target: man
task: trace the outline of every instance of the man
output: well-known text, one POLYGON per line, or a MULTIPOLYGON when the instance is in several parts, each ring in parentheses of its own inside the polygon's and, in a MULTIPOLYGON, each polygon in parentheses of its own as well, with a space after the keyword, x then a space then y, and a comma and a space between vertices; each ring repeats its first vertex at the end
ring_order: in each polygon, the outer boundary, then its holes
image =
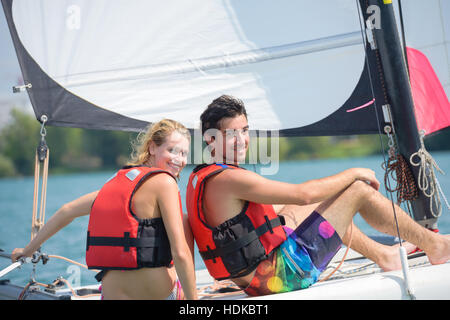
MULTIPOLYGON (((186 195, 189 221, 201 255, 211 275, 217 279, 230 278, 249 295, 262 295, 301 289, 313 284, 343 243, 348 243, 350 226, 357 211, 368 223, 379 231, 393 235, 397 234, 391 202, 378 192, 379 184, 372 169, 354 168, 325 178, 294 184, 280 182, 267 179, 253 172, 239 168, 237 164, 244 162, 249 142, 247 114, 243 102, 230 96, 221 96, 213 101, 201 116, 202 132, 215 164, 197 166, 190 177, 186 195)), ((445 263, 450 257, 450 238, 432 232, 418 225, 397 205, 396 211, 401 237, 424 250, 432 264, 445 263)), ((382 245, 370 239, 352 224, 352 248, 380 265, 385 271, 400 269, 400 261, 397 248, 382 245)), ((410 244, 406 244, 411 249, 415 247, 410 244)))

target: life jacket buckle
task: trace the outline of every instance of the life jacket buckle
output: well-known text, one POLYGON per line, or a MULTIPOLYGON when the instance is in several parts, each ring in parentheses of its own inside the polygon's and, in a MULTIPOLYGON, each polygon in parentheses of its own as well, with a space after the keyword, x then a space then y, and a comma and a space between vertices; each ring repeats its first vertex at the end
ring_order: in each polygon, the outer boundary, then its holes
POLYGON ((124 248, 124 252, 129 252, 131 244, 130 233, 128 232, 124 232, 124 236, 123 240, 124 246, 123 244, 124 248))
POLYGON ((274 233, 271 222, 268 217, 269 216, 264 216, 264 218, 271 234, 273 234, 274 233))
POLYGON ((278 215, 278 217, 280 220, 280 222, 282 226, 286 225, 285 218, 283 215, 278 215))
POLYGON ((213 263, 217 263, 216 262, 215 256, 213 250, 208 246, 210 245, 205 246, 207 247, 207 252, 211 255, 213 262, 213 263))
POLYGON ((90 233, 88 230, 87 234, 86 247, 86 251, 88 251, 90 246, 90 233))

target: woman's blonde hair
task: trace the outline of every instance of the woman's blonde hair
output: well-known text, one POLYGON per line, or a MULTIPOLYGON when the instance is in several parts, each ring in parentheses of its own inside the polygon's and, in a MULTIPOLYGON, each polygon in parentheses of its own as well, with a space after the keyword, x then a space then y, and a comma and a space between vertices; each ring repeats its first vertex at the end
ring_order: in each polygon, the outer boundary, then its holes
POLYGON ((183 135, 190 141, 190 134, 187 128, 180 123, 174 120, 168 119, 164 119, 156 123, 150 125, 145 132, 139 133, 134 143, 132 143, 133 151, 131 155, 131 158, 127 165, 145 165, 150 158, 149 147, 152 140, 157 146, 161 146, 169 135, 176 131, 183 135))

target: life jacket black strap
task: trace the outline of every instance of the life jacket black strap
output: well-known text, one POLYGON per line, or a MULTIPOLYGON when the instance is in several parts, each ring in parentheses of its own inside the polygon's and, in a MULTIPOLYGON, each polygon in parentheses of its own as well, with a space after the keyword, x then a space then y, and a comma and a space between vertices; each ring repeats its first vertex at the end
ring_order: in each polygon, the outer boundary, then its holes
POLYGON ((128 252, 130 247, 142 248, 151 247, 156 247, 160 246, 161 239, 156 237, 134 238, 130 238, 129 232, 125 232, 123 237, 91 237, 88 231, 86 250, 89 250, 89 246, 115 246, 124 247, 124 251, 128 252))
POLYGON ((204 251, 198 251, 204 260, 208 260, 213 259, 214 264, 217 258, 232 253, 246 246, 252 242, 256 240, 262 235, 267 232, 273 233, 273 229, 279 226, 285 225, 285 221, 284 216, 279 216, 271 220, 269 220, 267 216, 265 216, 266 222, 257 228, 250 232, 224 246, 213 249, 211 250, 208 246, 208 250, 204 251))

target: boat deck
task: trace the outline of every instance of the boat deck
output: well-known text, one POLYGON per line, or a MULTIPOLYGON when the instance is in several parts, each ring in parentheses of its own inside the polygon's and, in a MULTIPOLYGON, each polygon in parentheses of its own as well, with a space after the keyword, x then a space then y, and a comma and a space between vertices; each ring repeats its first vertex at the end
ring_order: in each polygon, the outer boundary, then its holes
MULTIPOLYGON (((315 283, 308 289, 259 297, 249 297, 229 280, 215 282, 206 269, 196 271, 198 293, 201 300, 221 300, 252 299, 285 300, 296 299, 300 300, 319 299, 357 300, 362 299, 408 299, 413 298, 406 293, 402 271, 383 272, 376 264, 350 249, 343 264, 327 281, 315 283)), ((450 262, 432 267, 424 253, 418 253, 409 256, 408 261, 410 268, 409 272, 415 299, 450 299, 450 262)), ((25 290, 23 286, 12 285, 8 280, 0 280, 0 300, 9 299, 15 300, 19 298, 34 300, 67 300, 90 299, 97 300, 101 298, 98 284, 73 288, 62 285, 49 289, 38 285, 34 285, 25 290)), ((322 275, 320 279, 324 278, 338 266, 342 259, 346 248, 342 248, 333 259, 327 269, 322 275)))

